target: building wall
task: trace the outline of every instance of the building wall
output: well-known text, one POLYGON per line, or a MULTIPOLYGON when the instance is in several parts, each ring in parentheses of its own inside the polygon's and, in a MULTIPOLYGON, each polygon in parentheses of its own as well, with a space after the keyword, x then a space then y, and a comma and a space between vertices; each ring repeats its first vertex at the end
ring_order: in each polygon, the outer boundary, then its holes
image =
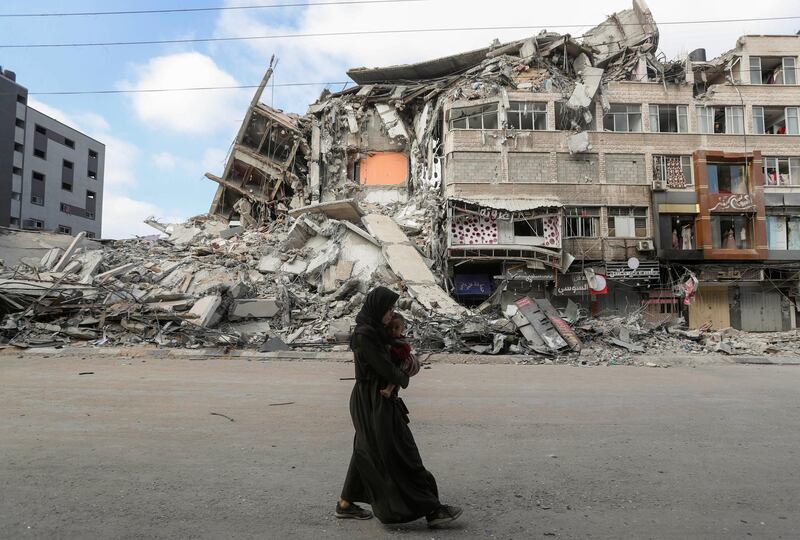
POLYGON ((15 173, 15 168, 21 168, 23 163, 23 154, 15 150, 15 144, 23 143, 22 128, 17 127, 17 121, 25 121, 25 103, 27 99, 27 90, 18 84, 6 75, 0 73, 0 226, 11 226, 12 206, 16 206, 18 211, 18 201, 12 200, 12 194, 15 190, 14 183, 21 183, 21 175, 15 173))
POLYGON ((27 114, 25 138, 25 166, 23 172, 22 189, 21 221, 24 228, 27 219, 43 221, 45 230, 59 231, 59 226, 68 227, 71 235, 84 231, 97 237, 101 237, 105 145, 29 107, 27 114), (31 198, 34 172, 45 175, 44 205, 33 204, 31 198), (87 198, 87 192, 95 192, 93 218, 91 214, 91 202, 87 198), (45 159, 33 154, 37 148, 41 149, 43 144, 46 149, 45 159), (96 167, 96 178, 89 178, 90 164, 96 167), (62 181, 70 181, 72 186, 71 191, 62 188, 62 181), (97 153, 96 163, 88 157, 91 150, 97 153), (63 166, 65 160, 74 164, 71 171, 63 166), (37 133, 36 126, 46 129, 47 134, 37 133), (74 143, 71 149, 67 144, 70 140, 74 143))

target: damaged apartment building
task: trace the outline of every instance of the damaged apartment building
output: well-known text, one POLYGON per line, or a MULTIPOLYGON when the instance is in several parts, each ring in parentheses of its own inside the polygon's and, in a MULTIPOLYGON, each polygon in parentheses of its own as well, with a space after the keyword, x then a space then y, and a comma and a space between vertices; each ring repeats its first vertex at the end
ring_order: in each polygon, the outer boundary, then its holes
POLYGON ((322 212, 376 238, 390 265, 418 299, 424 295, 417 280, 407 257, 418 258, 443 294, 422 304, 429 308, 486 305, 487 300, 506 306, 525 296, 548 300, 559 308, 571 300, 591 314, 625 314, 640 312, 653 323, 685 318, 691 327, 737 328, 758 331, 795 328, 800 250, 800 89, 797 85, 800 36, 743 36, 729 52, 709 61, 701 48, 678 60, 668 60, 658 51, 659 29, 644 0, 634 0, 632 8, 617 13, 580 37, 543 31, 532 37, 415 64, 348 70, 356 85, 334 94, 326 90, 304 115, 288 114, 260 103, 259 97, 271 74, 271 65, 246 115, 221 175, 206 174, 219 184, 210 213, 247 225, 322 212), (398 236, 375 234, 377 215, 389 216, 396 226, 398 236))

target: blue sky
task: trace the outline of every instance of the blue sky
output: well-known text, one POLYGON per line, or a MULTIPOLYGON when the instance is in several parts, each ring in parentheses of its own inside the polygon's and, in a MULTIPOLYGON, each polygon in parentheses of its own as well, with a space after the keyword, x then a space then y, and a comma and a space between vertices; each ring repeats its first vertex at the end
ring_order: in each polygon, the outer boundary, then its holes
MULTIPOLYGON (((206 170, 220 174, 225 155, 252 94, 252 89, 160 94, 55 96, 31 95, 32 105, 107 143, 104 213, 104 237, 121 237, 154 232, 140 221, 151 214, 164 219, 181 219, 207 211, 216 185, 202 177, 206 170)), ((518 30, 290 39, 203 44, 45 49, 0 49, 0 65, 13 70, 30 92, 257 84, 274 52, 279 57, 276 83, 344 81, 347 67, 411 62, 484 46, 496 37, 506 41, 539 32, 533 30, 518 30)), ((464 0, 429 0, 415 3, 353 6, 332 6, 153 15, 0 19, 0 44, 116 41, 411 28, 537 25, 578 35, 587 27, 553 28, 552 24, 600 24, 607 14, 630 7, 630 0, 553 2, 498 0, 492 3, 464 0)), ((711 57, 733 47, 738 36, 745 33, 794 34, 800 25, 800 20, 775 22, 661 26, 661 46, 669 58, 698 47, 706 47, 711 57)), ((796 0, 777 0, 761 2, 728 1, 652 0, 648 3, 658 21, 800 15, 796 0)), ((105 0, 41 1, 4 0, 0 13, 119 10, 280 3, 288 0, 212 1, 105 0)), ((324 86, 276 87, 275 96, 265 92, 264 101, 289 111, 303 113, 324 86)))

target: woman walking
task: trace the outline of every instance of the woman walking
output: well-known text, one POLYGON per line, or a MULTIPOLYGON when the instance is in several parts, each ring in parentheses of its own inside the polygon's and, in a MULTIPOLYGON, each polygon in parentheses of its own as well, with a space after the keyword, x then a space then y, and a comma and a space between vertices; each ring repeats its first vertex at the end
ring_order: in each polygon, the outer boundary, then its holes
POLYGON ((456 520, 463 513, 460 508, 440 504, 435 478, 424 467, 412 434, 408 426, 407 411, 395 394, 387 398, 380 391, 390 383, 406 389, 410 377, 391 361, 389 353, 390 336, 385 327, 391 320, 398 295, 385 287, 378 287, 368 294, 356 319, 357 326, 351 339, 351 347, 354 353, 356 381, 350 399, 350 412, 355 431, 354 448, 340 500, 337 504, 335 516, 339 518, 370 519, 373 513, 358 506, 356 501, 371 504, 374 513, 383 524, 403 523, 426 517, 429 526, 433 527, 456 520))

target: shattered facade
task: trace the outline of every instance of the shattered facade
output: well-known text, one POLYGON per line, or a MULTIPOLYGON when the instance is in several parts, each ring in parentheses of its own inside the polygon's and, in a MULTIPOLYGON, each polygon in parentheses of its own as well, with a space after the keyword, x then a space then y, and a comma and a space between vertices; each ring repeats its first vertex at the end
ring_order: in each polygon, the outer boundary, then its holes
MULTIPOLYGON (((798 275, 792 264, 800 237, 795 217, 800 215, 795 185, 800 185, 800 161, 797 142, 799 94, 797 88, 798 36, 743 36, 732 50, 709 62, 701 48, 678 60, 667 60, 658 50, 658 27, 644 0, 634 0, 632 8, 615 14, 581 37, 545 32, 529 38, 410 65, 352 69, 347 73, 358 85, 336 94, 325 92, 294 125, 306 142, 291 192, 275 208, 296 208, 344 198, 395 217, 426 258, 444 290, 464 305, 480 305, 492 292, 504 307, 521 295, 550 299, 559 307, 571 299, 593 314, 642 312, 654 322, 688 317, 690 326, 736 327, 753 331, 795 328, 798 275), (750 309, 780 314, 768 323, 748 319, 750 309)), ((218 205, 227 184, 222 183, 212 211, 236 218, 232 201, 245 196, 252 205, 260 200, 232 187, 223 212, 218 205)))
POLYGON ((302 117, 259 103, 275 64, 270 66, 246 114, 221 174, 206 174, 219 185, 209 213, 182 225, 147 221, 165 237, 94 245, 58 246, 6 268, 0 288, 6 336, 21 347, 80 337, 98 343, 146 342, 176 346, 254 346, 265 349, 344 347, 360 303, 370 288, 382 283, 403 293, 398 308, 410 322, 410 338, 418 351, 567 355, 585 362, 620 362, 621 356, 661 351, 743 353, 790 352, 794 341, 767 334, 777 347, 734 329, 775 332, 795 328, 800 282, 800 135, 796 65, 800 51, 800 36, 744 36, 732 50, 709 62, 701 49, 671 62, 658 52, 658 27, 643 0, 579 37, 546 32, 528 38, 416 64, 349 70, 356 86, 336 93, 324 92, 302 117))

